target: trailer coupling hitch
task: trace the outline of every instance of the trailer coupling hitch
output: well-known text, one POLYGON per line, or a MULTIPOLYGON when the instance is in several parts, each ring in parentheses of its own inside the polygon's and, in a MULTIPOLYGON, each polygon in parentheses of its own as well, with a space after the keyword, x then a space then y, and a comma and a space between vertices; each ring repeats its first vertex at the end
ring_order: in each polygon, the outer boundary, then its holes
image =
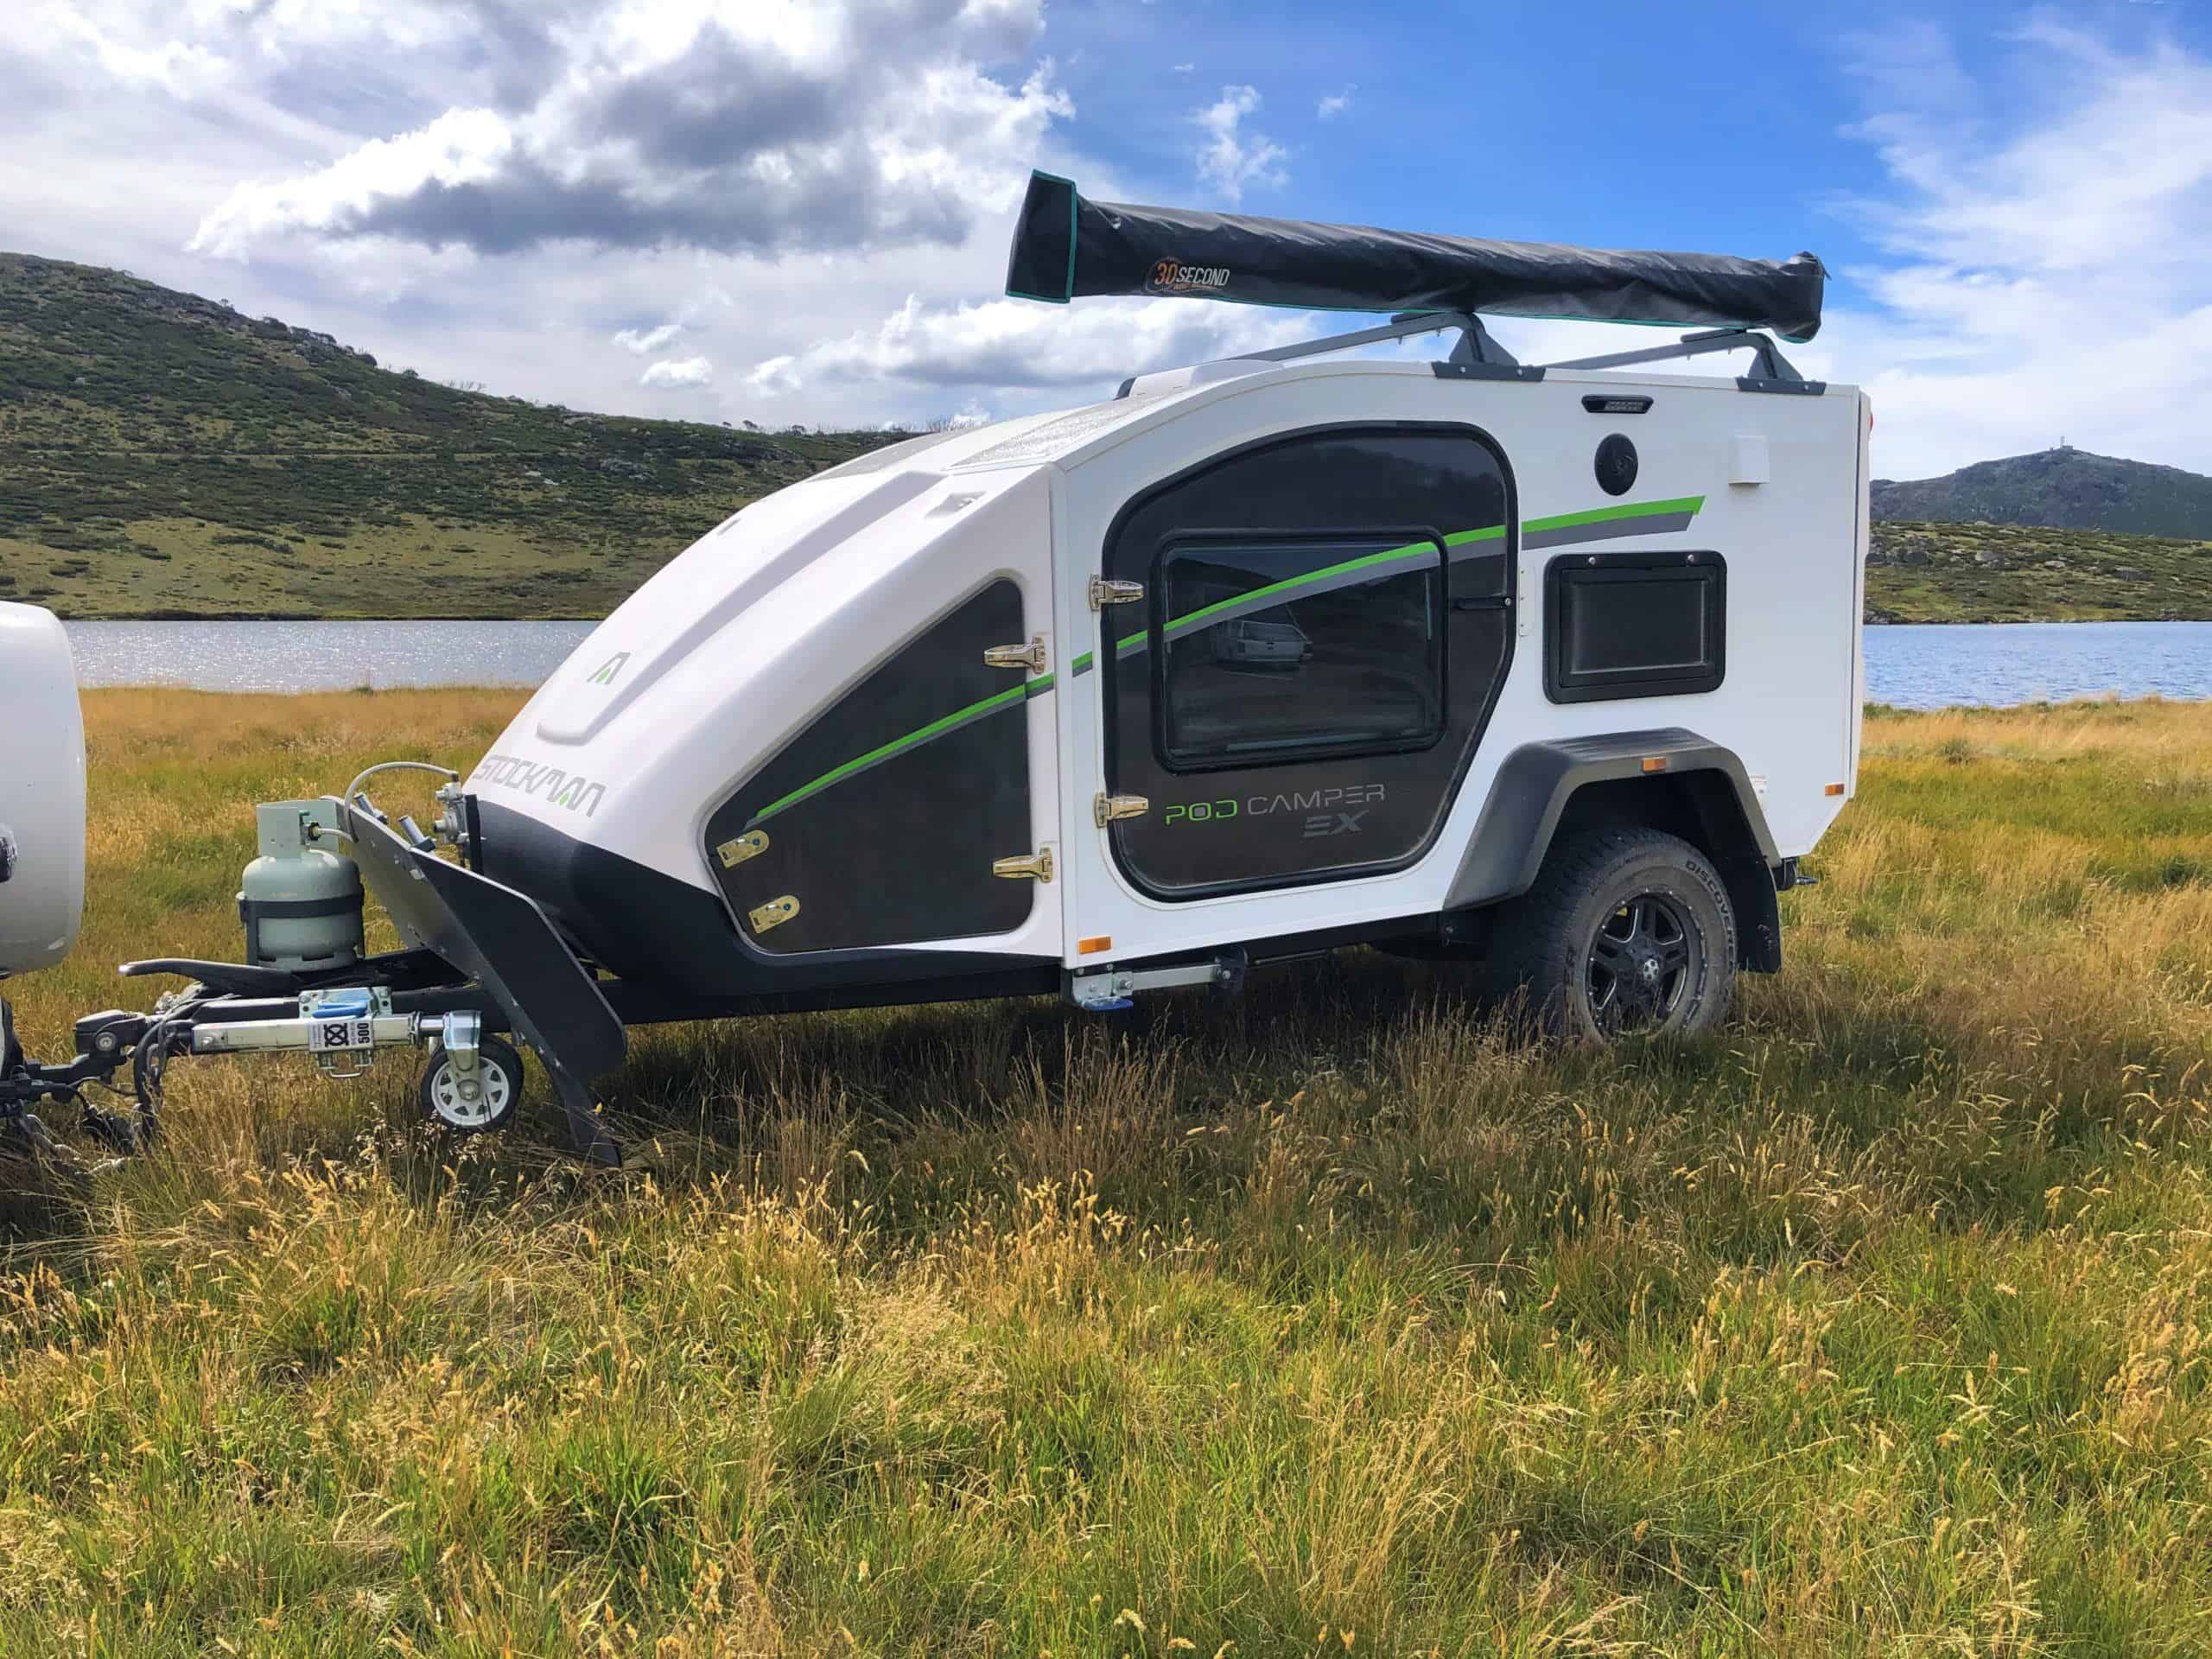
POLYGON ((152 1058, 145 1040, 156 1022, 155 1016, 115 1010, 86 1016, 76 1024, 77 1057, 64 1065, 42 1065, 28 1059, 16 1034, 12 1007, 0 997, 0 1129, 28 1142, 39 1154, 66 1165, 82 1162, 73 1149, 56 1138, 33 1108, 43 1104, 75 1106, 84 1134, 114 1154, 108 1165, 142 1148, 156 1126, 158 1113, 158 1068, 154 1072, 156 1089, 150 1100, 143 1087, 134 1086, 134 1110, 107 1109, 86 1098, 86 1090, 97 1088, 120 1095, 111 1080, 122 1065, 152 1058))
POLYGON ((395 1012, 388 988, 373 986, 303 990, 288 1017, 224 1018, 226 999, 196 984, 162 997, 150 1014, 111 1010, 83 1017, 75 1025, 76 1057, 67 1065, 40 1065, 26 1057, 15 1033, 12 1010, 0 999, 0 1132, 21 1139, 41 1155, 67 1165, 83 1161, 33 1109, 43 1105, 73 1105, 82 1133, 120 1158, 144 1148, 159 1129, 165 1069, 176 1054, 305 1053, 326 1077, 347 1080, 365 1074, 380 1052, 401 1046, 430 1050, 432 1059, 422 1085, 432 1116, 462 1131, 496 1127, 518 1104, 522 1082, 520 1058, 512 1046, 486 1033, 481 1011, 395 1012), (129 1109, 106 1109, 86 1096, 94 1089, 129 1100, 129 1109), (129 1093, 116 1084, 115 1074, 129 1066, 129 1093))

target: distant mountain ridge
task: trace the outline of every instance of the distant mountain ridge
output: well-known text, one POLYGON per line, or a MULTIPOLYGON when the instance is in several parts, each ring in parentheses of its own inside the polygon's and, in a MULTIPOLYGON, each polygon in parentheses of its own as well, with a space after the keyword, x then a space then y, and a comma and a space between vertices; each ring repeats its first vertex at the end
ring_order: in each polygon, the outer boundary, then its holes
POLYGON ((592 616, 604 614, 677 550, 741 505, 903 435, 890 433, 763 432, 726 424, 606 416, 445 385, 385 365, 317 330, 238 313, 226 302, 172 290, 111 270, 0 251, 0 599, 29 600, 71 616, 592 616))
POLYGON ((1875 479, 1871 486, 1872 517, 1876 519, 2051 527, 2200 540, 2212 539, 2212 479, 2179 468, 2107 456, 2063 446, 2056 448, 1974 464, 1942 477, 1905 481, 1875 479))

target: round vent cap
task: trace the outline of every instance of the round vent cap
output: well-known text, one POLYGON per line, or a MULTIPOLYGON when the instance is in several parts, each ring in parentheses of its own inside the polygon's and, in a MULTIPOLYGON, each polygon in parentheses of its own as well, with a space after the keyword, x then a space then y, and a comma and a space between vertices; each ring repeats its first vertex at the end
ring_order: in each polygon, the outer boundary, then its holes
POLYGON ((1595 476, 1600 488, 1611 496, 1624 495, 1634 486, 1638 472, 1638 456, 1633 442, 1624 435, 1616 434, 1607 435, 1598 447, 1595 458, 1595 476))

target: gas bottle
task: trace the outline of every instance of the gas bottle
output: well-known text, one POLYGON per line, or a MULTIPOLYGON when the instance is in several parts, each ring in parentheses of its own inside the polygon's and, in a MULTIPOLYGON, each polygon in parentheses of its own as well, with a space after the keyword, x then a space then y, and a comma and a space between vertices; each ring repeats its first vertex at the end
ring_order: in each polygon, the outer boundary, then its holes
POLYGON ((329 800, 264 803, 256 807, 258 856, 245 868, 238 902, 245 932, 246 961, 251 964, 297 971, 350 966, 365 954, 362 882, 358 867, 335 834, 312 834, 336 830, 335 807, 329 800))

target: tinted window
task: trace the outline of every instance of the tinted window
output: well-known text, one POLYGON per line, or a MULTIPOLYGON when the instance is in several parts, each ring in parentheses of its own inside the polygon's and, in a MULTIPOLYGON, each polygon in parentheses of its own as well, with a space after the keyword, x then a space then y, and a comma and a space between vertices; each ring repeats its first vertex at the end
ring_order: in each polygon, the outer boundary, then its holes
POLYGON ((1206 540, 1173 545, 1163 553, 1153 591, 1162 759, 1176 772, 1253 766, 1299 759, 1390 753, 1433 744, 1444 731, 1443 549, 1432 540, 1410 541, 1401 532, 1360 538, 1206 540))
POLYGON ((1726 568, 1719 555, 1707 551, 1583 556, 1554 560, 1547 573, 1547 692, 1553 701, 1564 702, 1707 692, 1720 685, 1725 666, 1726 568))

